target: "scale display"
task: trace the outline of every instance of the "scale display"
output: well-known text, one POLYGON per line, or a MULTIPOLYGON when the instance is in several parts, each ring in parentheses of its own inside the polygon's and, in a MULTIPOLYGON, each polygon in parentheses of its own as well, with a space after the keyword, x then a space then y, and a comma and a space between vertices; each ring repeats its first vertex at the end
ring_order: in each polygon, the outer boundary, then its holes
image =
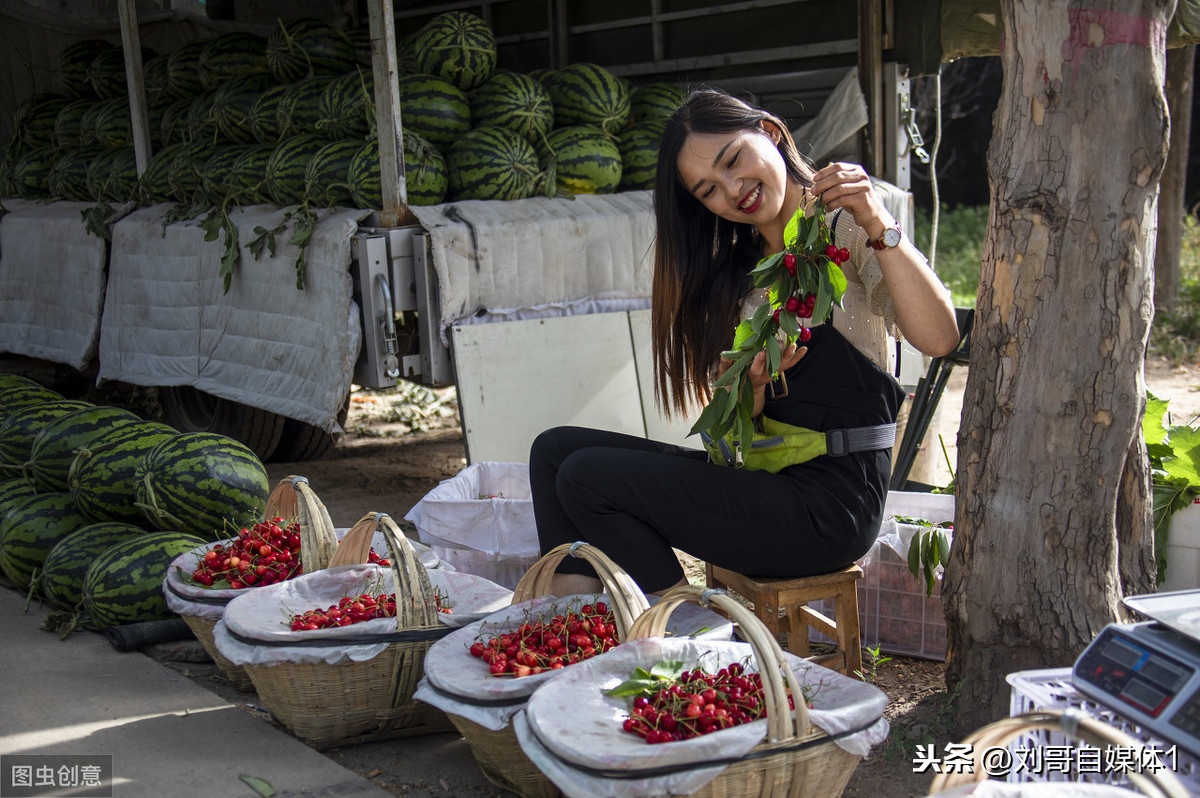
POLYGON ((1195 756, 1200 756, 1200 591, 1182 591, 1128 598, 1124 601, 1132 609, 1151 616, 1155 620, 1138 623, 1108 625, 1078 658, 1072 670, 1072 682, 1078 691, 1137 724, 1162 741, 1179 746, 1195 756))

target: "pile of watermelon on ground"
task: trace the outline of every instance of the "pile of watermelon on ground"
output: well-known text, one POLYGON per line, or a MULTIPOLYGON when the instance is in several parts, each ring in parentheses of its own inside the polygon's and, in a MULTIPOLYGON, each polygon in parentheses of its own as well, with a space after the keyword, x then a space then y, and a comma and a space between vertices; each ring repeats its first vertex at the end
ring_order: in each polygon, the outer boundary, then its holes
MULTIPOLYGON (((366 27, 343 29, 310 17, 281 20, 267 37, 243 31, 189 41, 168 53, 143 52, 144 80, 153 155, 140 179, 136 169, 122 48, 105 41, 88 39, 67 46, 59 56, 59 91, 28 95, 16 112, 14 137, 0 152, 0 196, 98 203, 171 204, 166 219, 194 218, 206 211, 213 225, 230 206, 260 204, 277 206, 381 208, 381 197, 370 38, 366 27)), ((408 204, 427 205, 460 200, 515 200, 539 195, 608 193, 651 188, 661 127, 684 96, 679 86, 658 82, 635 86, 595 63, 573 63, 560 70, 511 71, 498 64, 494 34, 479 17, 455 10, 397 36, 398 80, 408 204)))

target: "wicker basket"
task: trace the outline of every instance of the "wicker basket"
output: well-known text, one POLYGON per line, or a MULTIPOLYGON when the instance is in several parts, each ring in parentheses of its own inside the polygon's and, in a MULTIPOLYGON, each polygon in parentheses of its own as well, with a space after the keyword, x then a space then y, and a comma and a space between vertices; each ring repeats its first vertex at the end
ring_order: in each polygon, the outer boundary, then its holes
MULTIPOLYGON (((973 766, 970 773, 956 772, 943 772, 934 777, 929 792, 931 796, 961 785, 985 781, 987 777, 981 758, 989 748, 1006 746, 1012 741, 1032 731, 1046 730, 1062 733, 1067 739, 1080 741, 1097 748, 1117 747, 1140 753, 1144 747, 1142 742, 1129 734, 1075 709, 1035 711, 1000 720, 978 729, 966 738, 962 743, 973 746, 973 766)), ((1177 776, 1165 768, 1154 772, 1148 771, 1139 773, 1130 771, 1125 774, 1132 785, 1145 795, 1161 798, 1185 798, 1191 794, 1177 776)), ((1113 789, 1102 785, 1095 785, 1101 789, 1113 789)), ((1013 785, 1021 789, 1030 785, 1013 785)), ((1138 756, 1131 761, 1144 761, 1138 756)))
MULTIPOLYGON (((632 578, 597 548, 584 542, 559 545, 535 563, 514 589, 513 604, 548 595, 550 582, 558 566, 567 555, 583 558, 593 565, 609 596, 618 631, 618 639, 623 640, 629 634, 634 622, 648 607, 647 600, 632 578)), ((511 725, 499 730, 488 729, 458 715, 447 713, 450 720, 467 741, 478 764, 487 779, 496 786, 527 798, 557 798, 562 793, 528 758, 522 750, 511 725)))
MULTIPOLYGON (((338 545, 335 529, 326 508, 310 487, 306 477, 291 475, 281 479, 268 497, 266 517, 296 518, 300 530, 301 542, 300 550, 302 571, 306 573, 321 569, 327 566, 338 545)), ((249 676, 243 668, 232 663, 218 651, 213 639, 214 619, 181 613, 182 617, 208 654, 230 682, 240 691, 251 692, 255 689, 249 676)), ((196 600, 189 596, 180 596, 186 600, 196 600)))
MULTIPOLYGON (((434 641, 453 630, 438 621, 434 591, 415 551, 389 515, 368 512, 342 540, 348 551, 368 550, 371 535, 378 529, 387 541, 398 596, 411 596, 413 601, 397 601, 397 642, 389 643, 381 654, 364 662, 345 661, 336 665, 321 663, 285 663, 244 666, 262 702, 274 718, 314 748, 320 749, 389 738, 450 731, 454 728, 442 712, 411 697, 423 673, 424 653, 434 641), (366 547, 359 546, 364 536, 368 542, 366 547)), ((335 558, 334 563, 350 564, 352 557, 335 558)))

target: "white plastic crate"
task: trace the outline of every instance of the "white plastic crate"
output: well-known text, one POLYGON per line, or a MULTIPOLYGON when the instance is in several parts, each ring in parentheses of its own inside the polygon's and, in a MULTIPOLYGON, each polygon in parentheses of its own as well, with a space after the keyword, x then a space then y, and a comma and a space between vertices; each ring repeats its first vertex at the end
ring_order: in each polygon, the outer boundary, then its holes
MULTIPOLYGON (((1011 687, 1010 717, 1041 710, 1077 709, 1141 741, 1143 745, 1165 752, 1172 748, 1170 744, 1153 736, 1131 720, 1079 693, 1071 683, 1071 668, 1020 671, 1008 674, 1006 678, 1011 687)), ((1131 782, 1119 774, 1102 767, 1100 773, 1031 773, 1026 770, 1013 770, 1006 779, 1010 782, 1040 782, 1063 781, 1101 783, 1128 787, 1131 782)), ((1174 772, 1192 795, 1200 795, 1200 762, 1181 748, 1175 747, 1174 772)), ((1009 748, 1014 751, 1073 745, 1061 733, 1039 730, 1024 734, 1010 743, 1009 748)), ((1171 761, 1164 757, 1166 765, 1172 765, 1171 761)))

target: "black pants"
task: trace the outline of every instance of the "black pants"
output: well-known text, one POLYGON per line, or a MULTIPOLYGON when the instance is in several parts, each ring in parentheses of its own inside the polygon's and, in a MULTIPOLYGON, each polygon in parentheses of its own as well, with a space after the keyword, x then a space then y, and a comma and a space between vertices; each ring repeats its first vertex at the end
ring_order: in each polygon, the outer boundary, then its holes
MULTIPOLYGON (((625 570, 646 593, 663 589, 683 579, 683 571, 673 547, 722 567, 757 576, 792 577, 826 573, 848 565, 868 550, 878 530, 878 517, 863 525, 822 484, 821 475, 804 464, 777 474, 739 470, 711 464, 703 452, 618 433, 575 427, 556 427, 538 435, 530 454, 531 493, 542 553, 558 545, 581 540, 595 545, 625 570)), ((567 557, 558 572, 594 574, 585 561, 567 557)))

